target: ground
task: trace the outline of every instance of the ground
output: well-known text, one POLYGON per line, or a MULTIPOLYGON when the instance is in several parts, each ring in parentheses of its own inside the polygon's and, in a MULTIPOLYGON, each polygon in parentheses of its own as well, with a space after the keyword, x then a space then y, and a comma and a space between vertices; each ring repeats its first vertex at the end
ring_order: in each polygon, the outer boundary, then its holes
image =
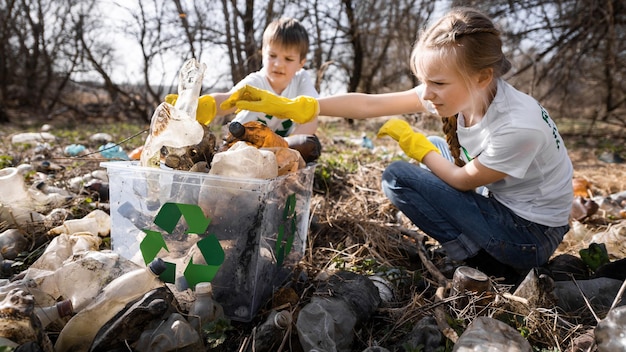
MULTIPOLYGON (((389 202, 380 190, 380 175, 390 161, 403 157, 396 143, 388 139, 376 139, 374 134, 384 119, 351 122, 341 119, 323 117, 318 135, 323 145, 323 154, 318 163, 311 206, 311 228, 308 246, 300 269, 305 280, 304 288, 297 285, 287 286, 262 307, 256 319, 250 323, 233 322, 229 329, 216 335, 226 339, 215 350, 240 350, 251 341, 251 329, 262 322, 274 307, 289 307, 296 313, 309 300, 317 278, 335 270, 346 270, 368 275, 376 274, 394 277, 396 288, 394 299, 379 309, 355 334, 355 352, 377 343, 390 349, 402 342, 405 335, 421 317, 433 315, 437 308, 434 288, 438 284, 419 258, 419 249, 421 239, 433 262, 442 273, 450 275, 450 269, 444 261, 438 261, 436 242, 420 236, 419 229, 414 228, 389 202), (363 136, 373 140, 373 150, 362 146, 363 136)), ((52 121, 30 120, 30 124, 14 123, 2 127, 0 150, 0 167, 35 161, 32 146, 14 146, 10 144, 10 136, 19 132, 39 130, 45 122, 53 126, 50 132, 59 137, 58 143, 53 143, 48 160, 65 167, 52 181, 60 185, 66 180, 98 168, 101 159, 97 153, 81 159, 63 156, 62 149, 72 143, 84 144, 93 150, 98 148, 87 139, 90 135, 100 132, 110 133, 128 152, 144 143, 146 124, 115 121, 52 121)), ((562 131, 577 178, 583 178, 590 182, 589 196, 607 196, 626 190, 626 164, 601 161, 598 156, 607 150, 621 152, 623 130, 611 128, 610 137, 580 137, 576 124, 570 123, 562 131), (616 147, 611 149, 606 143, 614 143, 616 147)), ((566 253, 577 255, 579 250, 588 246, 592 234, 623 225, 623 220, 608 217, 602 212, 582 222, 574 222, 578 231, 584 230, 585 236, 568 237, 555 255, 566 253)), ((547 338, 540 328, 528 337, 536 348, 550 350, 554 341, 567 346, 574 336, 583 334, 586 326, 582 325, 573 331, 554 331, 556 337, 547 338)), ((75 216, 83 216, 97 198, 91 193, 75 201, 71 206, 75 216)), ((413 117, 407 117, 424 130, 439 134, 438 123, 413 117)), ((298 351, 297 335, 293 332, 284 350, 298 351)), ((473 316, 464 316, 457 319, 461 328, 473 316)), ((611 253, 614 260, 623 258, 617 243, 616 252, 611 253)))

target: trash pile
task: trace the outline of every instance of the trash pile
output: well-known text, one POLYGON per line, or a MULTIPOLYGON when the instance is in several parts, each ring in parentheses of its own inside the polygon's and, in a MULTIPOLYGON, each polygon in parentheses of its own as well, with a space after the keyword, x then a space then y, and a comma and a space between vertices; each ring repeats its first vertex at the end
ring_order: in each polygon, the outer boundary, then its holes
MULTIPOLYGON (((101 158, 113 159, 97 170, 59 182, 53 176, 63 168, 49 160, 57 138, 50 132, 15 134, 10 142, 28 147, 35 157, 0 170, 0 272, 0 345, 18 351, 200 351, 217 350, 262 351, 353 351, 356 344, 370 346, 362 351, 430 351, 446 349, 454 342, 454 352, 482 349, 530 351, 564 341, 554 336, 571 336, 561 350, 624 351, 624 281, 626 274, 623 247, 626 226, 620 223, 594 234, 584 224, 599 216, 623 220, 624 196, 594 197, 588 192, 580 194, 572 211, 572 229, 564 241, 586 244, 578 255, 560 254, 547 265, 524 274, 516 284, 504 285, 490 273, 461 263, 449 263, 417 232, 384 224, 371 231, 367 223, 357 224, 369 240, 343 245, 335 235, 329 242, 335 255, 349 248, 373 248, 396 231, 398 248, 408 237, 423 269, 420 277, 407 277, 404 269, 388 268, 357 274, 334 257, 328 267, 313 270, 314 278, 298 267, 303 258, 308 230, 321 225, 310 222, 308 211, 312 170, 308 167, 320 156, 321 146, 316 136, 278 137, 257 123, 231 124, 222 145, 210 131, 188 117, 194 114, 182 106, 163 103, 155 115, 163 119, 162 132, 183 123, 179 119, 202 130, 191 144, 168 142, 181 136, 151 132, 150 145, 127 155, 108 135, 99 133, 91 136, 101 158), (95 199, 84 216, 74 217, 72 200, 87 193, 95 199), (360 341, 364 330, 380 330, 381 341, 360 341), (386 338, 395 330, 409 329, 394 341, 386 338), (237 344, 224 347, 228 334, 239 337, 237 344), (38 257, 26 267, 24 253, 38 257), (252 332, 232 331, 234 327, 251 326, 252 332), (528 335, 544 343, 531 346, 528 335), (408 302, 399 290, 410 290, 408 302)), ((74 158, 90 153, 88 146, 68 145, 61 153, 74 158)), ((342 224, 331 224, 343 231, 342 224)))

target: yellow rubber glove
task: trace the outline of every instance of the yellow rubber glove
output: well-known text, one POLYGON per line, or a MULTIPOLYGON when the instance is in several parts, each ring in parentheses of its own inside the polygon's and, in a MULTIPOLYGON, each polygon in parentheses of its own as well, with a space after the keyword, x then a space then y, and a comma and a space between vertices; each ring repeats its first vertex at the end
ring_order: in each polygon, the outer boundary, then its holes
POLYGON ((432 151, 442 154, 437 147, 428 140, 426 136, 418 132, 414 132, 408 122, 398 119, 389 119, 378 131, 377 137, 389 136, 395 140, 398 141, 401 148, 406 154, 408 156, 420 162, 421 162, 425 155, 432 151))
POLYGON ((247 110, 261 112, 283 119, 290 119, 299 124, 303 124, 311 121, 319 114, 319 104, 315 98, 306 96, 299 96, 293 99, 282 97, 265 90, 260 89, 249 85, 245 85, 234 93, 220 105, 221 109, 226 110, 236 107, 241 110, 247 110))
MULTIPOLYGON (((205 125, 209 125, 215 117, 217 112, 217 107, 215 99, 209 95, 201 95, 198 100, 198 105, 196 113, 196 120, 201 123, 205 125)), ((176 103, 178 96, 177 94, 168 94, 165 98, 165 102, 166 102, 172 105, 176 103)))

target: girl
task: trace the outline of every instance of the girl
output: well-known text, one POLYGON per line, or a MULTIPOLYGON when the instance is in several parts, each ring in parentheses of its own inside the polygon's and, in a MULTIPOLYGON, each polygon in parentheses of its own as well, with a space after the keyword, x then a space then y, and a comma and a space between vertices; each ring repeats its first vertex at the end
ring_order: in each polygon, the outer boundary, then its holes
POLYGON ((406 121, 392 118, 380 128, 378 135, 394 137, 407 155, 424 164, 427 168, 420 167, 414 163, 399 161, 390 164, 383 174, 382 188, 389 199, 421 230, 439 242, 451 260, 484 263, 480 269, 491 273, 493 259, 520 272, 547 263, 569 228, 568 223, 573 196, 571 181, 573 170, 564 143, 548 113, 537 101, 506 83, 502 77, 512 66, 503 54, 500 33, 484 14, 469 8, 455 8, 422 33, 411 55, 411 69, 422 84, 407 91, 382 94, 351 93, 316 99, 301 97, 292 100, 280 99, 261 91, 244 88, 233 95, 225 104, 233 104, 243 109, 303 111, 299 119, 305 121, 319 114, 357 119, 420 112, 432 112, 442 117, 447 140, 455 163, 442 156, 439 150, 423 134, 413 131, 406 121), (473 190, 482 185, 489 191, 486 197, 473 190))

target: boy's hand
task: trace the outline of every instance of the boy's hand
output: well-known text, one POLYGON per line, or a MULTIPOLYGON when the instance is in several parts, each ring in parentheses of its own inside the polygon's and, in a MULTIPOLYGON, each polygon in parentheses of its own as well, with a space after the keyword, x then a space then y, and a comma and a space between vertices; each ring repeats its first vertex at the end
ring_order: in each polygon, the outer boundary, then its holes
POLYGON ((378 131, 377 137, 389 136, 395 140, 398 141, 401 148, 406 154, 408 156, 420 162, 421 162, 425 155, 432 151, 441 153, 438 148, 434 145, 421 133, 413 131, 408 122, 398 119, 389 119, 378 131))
POLYGON ((299 124, 303 124, 311 121, 319 114, 319 104, 315 98, 306 96, 299 96, 293 99, 278 96, 268 91, 257 88, 249 85, 245 85, 234 93, 220 105, 221 109, 226 110, 236 107, 241 110, 247 110, 261 112, 283 119, 290 119, 299 124))
MULTIPOLYGON (((201 95, 198 100, 198 105, 196 113, 196 120, 202 124, 209 125, 215 117, 217 112, 217 107, 215 99, 209 95, 201 95)), ((174 106, 177 100, 178 96, 177 94, 169 94, 164 98, 164 101, 174 106)))

